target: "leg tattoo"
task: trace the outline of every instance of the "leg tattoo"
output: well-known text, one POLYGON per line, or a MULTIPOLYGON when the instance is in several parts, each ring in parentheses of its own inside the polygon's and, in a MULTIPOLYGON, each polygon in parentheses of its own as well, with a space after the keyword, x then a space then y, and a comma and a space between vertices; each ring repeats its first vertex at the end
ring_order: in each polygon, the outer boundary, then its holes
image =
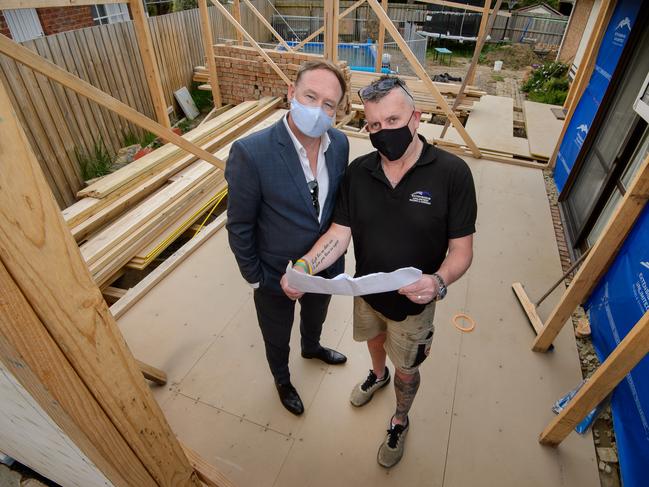
POLYGON ((418 370, 413 374, 403 374, 396 370, 394 380, 397 404, 395 416, 395 420, 401 423, 405 423, 409 411, 411 407, 420 384, 420 374, 418 370))

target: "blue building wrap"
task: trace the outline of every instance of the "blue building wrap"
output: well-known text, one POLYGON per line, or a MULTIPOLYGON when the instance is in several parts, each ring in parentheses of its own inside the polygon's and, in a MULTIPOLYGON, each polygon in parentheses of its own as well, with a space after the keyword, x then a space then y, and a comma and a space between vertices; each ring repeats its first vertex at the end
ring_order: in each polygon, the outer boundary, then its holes
MULTIPOLYGON (((612 265, 597 286, 585 306, 589 313, 593 342, 599 359, 603 361, 614 349, 649 308, 649 205, 646 205, 612 265)), ((615 433, 617 441, 622 480, 625 487, 646 487, 649 483, 649 357, 647 355, 615 389, 611 401, 615 433)))
POLYGON ((558 152, 554 178, 560 192, 563 188, 595 117, 630 34, 642 4, 640 0, 619 0, 602 41, 592 75, 570 121, 558 152))

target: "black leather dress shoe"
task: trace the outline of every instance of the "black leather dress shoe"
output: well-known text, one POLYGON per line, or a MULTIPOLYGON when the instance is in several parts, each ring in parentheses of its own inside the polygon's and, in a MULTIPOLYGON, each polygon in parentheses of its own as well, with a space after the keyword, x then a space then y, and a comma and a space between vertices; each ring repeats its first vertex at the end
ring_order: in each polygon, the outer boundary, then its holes
POLYGON ((320 360, 328 364, 333 365, 344 364, 347 360, 346 356, 341 353, 329 348, 324 347, 320 347, 319 351, 312 353, 308 353, 302 352, 302 357, 309 359, 315 358, 320 360))
POLYGON ((276 383, 276 387, 281 401, 285 408, 290 412, 296 415, 301 415, 304 411, 304 407, 302 402, 295 388, 291 383, 285 384, 280 384, 276 383))

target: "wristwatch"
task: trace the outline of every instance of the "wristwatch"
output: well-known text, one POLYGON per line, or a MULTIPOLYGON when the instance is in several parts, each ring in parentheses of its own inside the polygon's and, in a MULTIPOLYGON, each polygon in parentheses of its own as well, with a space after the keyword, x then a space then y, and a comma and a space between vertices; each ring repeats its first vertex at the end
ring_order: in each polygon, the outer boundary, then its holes
POLYGON ((438 293, 436 297, 436 301, 443 300, 447 293, 447 288, 445 283, 443 279, 439 274, 433 272, 432 276, 436 281, 438 285, 438 293))

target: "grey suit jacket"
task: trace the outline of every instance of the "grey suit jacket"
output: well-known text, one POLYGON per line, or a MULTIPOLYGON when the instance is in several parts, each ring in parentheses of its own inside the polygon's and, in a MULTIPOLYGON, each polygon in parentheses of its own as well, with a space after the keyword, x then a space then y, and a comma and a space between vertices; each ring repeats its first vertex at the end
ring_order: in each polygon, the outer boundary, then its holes
MULTIPOLYGON (((235 142, 231 149, 224 175, 229 185, 227 230, 230 246, 235 256, 242 275, 249 283, 259 282, 261 288, 273 293, 282 293, 279 281, 285 270, 289 260, 294 261, 304 255, 330 226, 339 186, 348 163, 349 153, 349 143, 345 135, 333 128, 328 131, 331 142, 325 154, 329 178, 329 190, 319 223, 297 152, 282 120, 274 125, 235 142)), ((344 271, 344 258, 342 258, 319 275, 330 278, 344 271)))

